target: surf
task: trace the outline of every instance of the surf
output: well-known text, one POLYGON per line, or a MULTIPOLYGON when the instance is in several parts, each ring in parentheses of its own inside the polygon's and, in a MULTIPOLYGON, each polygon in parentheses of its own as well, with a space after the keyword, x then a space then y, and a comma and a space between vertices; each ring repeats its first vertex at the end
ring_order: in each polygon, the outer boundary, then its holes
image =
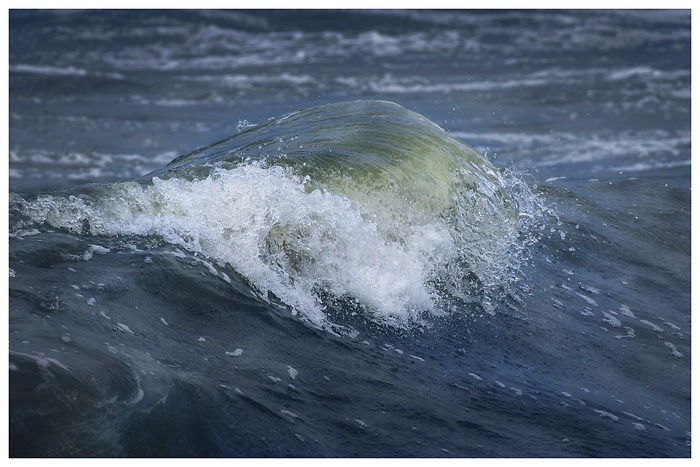
POLYGON ((488 294, 511 281, 530 231, 525 232, 535 215, 536 200, 525 184, 505 170, 499 170, 473 148, 452 137, 427 118, 388 101, 354 101, 302 109, 247 128, 226 139, 177 158, 164 167, 135 180, 86 186, 35 196, 11 195, 11 208, 32 223, 84 235, 156 237, 207 259, 222 269, 230 266, 248 282, 262 300, 281 302, 303 320, 324 328, 329 325, 328 307, 336 302, 352 303, 371 320, 403 327, 447 312, 451 299, 489 303, 488 294))

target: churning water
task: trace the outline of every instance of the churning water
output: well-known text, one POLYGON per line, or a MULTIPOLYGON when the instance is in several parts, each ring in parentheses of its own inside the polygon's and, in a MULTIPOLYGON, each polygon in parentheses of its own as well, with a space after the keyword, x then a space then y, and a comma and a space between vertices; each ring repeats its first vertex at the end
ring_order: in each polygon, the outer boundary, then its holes
POLYGON ((482 457, 543 456, 690 457, 690 16, 689 11, 412 12, 156 11, 31 12, 15 10, 10 15, 9 375, 11 456, 482 457))

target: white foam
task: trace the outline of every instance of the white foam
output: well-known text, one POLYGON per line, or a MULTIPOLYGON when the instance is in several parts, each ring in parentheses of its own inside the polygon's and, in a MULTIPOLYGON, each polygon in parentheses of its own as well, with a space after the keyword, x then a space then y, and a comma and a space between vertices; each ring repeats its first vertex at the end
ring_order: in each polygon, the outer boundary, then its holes
POLYGON ((609 324, 614 328, 621 327, 622 324, 620 320, 616 318, 609 313, 605 312, 602 312, 604 316, 604 317, 603 321, 608 323, 609 324))
POLYGON ((670 349, 673 356, 677 358, 682 358, 683 356, 683 354, 677 351, 675 345, 669 342, 665 342, 664 345, 670 349))
POLYGON ((628 412, 623 412, 624 414, 629 416, 639 421, 643 421, 644 419, 638 416, 628 412))
POLYGON ((596 301, 589 297, 583 294, 576 292, 576 294, 590 305, 595 306, 597 307, 598 305, 596 301))
POLYGON ((634 338, 636 334, 635 335, 635 331, 630 327, 626 326, 624 328, 627 333, 628 334, 624 336, 620 335, 615 336, 615 339, 630 338, 634 338))
POLYGON ((597 295, 598 294, 600 293, 599 289, 598 289, 594 287, 585 285, 581 285, 580 288, 583 290, 597 295))
POLYGON ((658 326, 655 324, 647 320, 639 320, 641 323, 646 325, 650 327, 653 331, 658 332, 663 332, 663 329, 658 326))
POLYGON ((84 69, 77 68, 72 66, 64 67, 18 64, 9 66, 9 72, 20 73, 27 73, 60 76, 85 76, 89 73, 84 69))
POLYGON ((288 410, 284 409, 280 411, 282 412, 281 413, 295 419, 298 418, 299 418, 298 415, 288 410))
POLYGON ((598 414, 601 418, 608 418, 614 421, 618 421, 619 419, 620 418, 614 415, 609 412, 597 409, 594 409, 594 412, 598 414))
POLYGON ((636 319, 635 315, 634 314, 630 309, 628 305, 624 304, 621 304, 619 308, 621 314, 630 317, 634 319, 636 319))
POLYGON ((117 323, 117 324, 116 328, 121 331, 125 333, 131 334, 135 334, 134 333, 126 324, 121 323, 117 323))
MULTIPOLYGON (((93 234, 114 234, 157 235, 192 252, 230 265, 249 280, 265 297, 269 291, 317 325, 325 319, 314 289, 321 285, 338 297, 352 296, 376 312, 379 318, 397 322, 416 317, 421 310, 431 310, 434 305, 435 293, 428 284, 438 269, 455 257, 456 251, 447 228, 439 223, 418 227, 399 240, 386 239, 374 221, 364 217, 361 209, 345 197, 317 191, 306 193, 303 185, 280 170, 267 170, 247 165, 195 182, 175 179, 167 180, 153 179, 153 186, 143 187, 135 183, 121 184, 113 197, 99 207, 74 197, 67 199, 44 197, 32 206, 33 214, 50 222, 80 232, 88 218, 93 234), (283 247, 265 251, 265 246, 275 243, 283 247), (273 239, 275 232, 282 236, 273 239)), ((217 270, 209 263, 201 261, 215 275, 217 270)), ((104 252, 98 247, 87 252, 104 252)), ((181 257, 185 254, 176 250, 175 255, 181 257)))

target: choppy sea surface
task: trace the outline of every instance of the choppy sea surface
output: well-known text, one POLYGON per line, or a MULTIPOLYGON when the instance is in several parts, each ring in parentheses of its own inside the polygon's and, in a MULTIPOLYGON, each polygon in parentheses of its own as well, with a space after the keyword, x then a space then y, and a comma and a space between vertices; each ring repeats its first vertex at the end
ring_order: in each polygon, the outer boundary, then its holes
POLYGON ((9 455, 19 457, 691 457, 691 241, 690 14, 689 10, 523 11, 145 10, 9 11, 9 455))

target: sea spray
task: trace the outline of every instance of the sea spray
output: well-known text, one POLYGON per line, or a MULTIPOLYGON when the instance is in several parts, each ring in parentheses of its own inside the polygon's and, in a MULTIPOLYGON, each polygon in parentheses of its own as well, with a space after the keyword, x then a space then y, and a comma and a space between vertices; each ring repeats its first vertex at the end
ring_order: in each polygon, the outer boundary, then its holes
POLYGON ((498 170, 470 147, 454 139, 426 118, 390 102, 356 101, 301 110, 246 129, 228 139, 180 157, 162 169, 134 181, 80 187, 64 192, 47 194, 28 199, 13 194, 11 207, 36 223, 87 235, 156 237, 222 265, 228 265, 248 281, 264 300, 275 297, 304 319, 320 327, 327 324, 326 304, 338 300, 353 301, 374 321, 403 326, 435 314, 443 314, 450 299, 481 300, 488 312, 489 294, 510 282, 530 233, 523 234, 541 207, 526 185, 507 172, 498 170))

